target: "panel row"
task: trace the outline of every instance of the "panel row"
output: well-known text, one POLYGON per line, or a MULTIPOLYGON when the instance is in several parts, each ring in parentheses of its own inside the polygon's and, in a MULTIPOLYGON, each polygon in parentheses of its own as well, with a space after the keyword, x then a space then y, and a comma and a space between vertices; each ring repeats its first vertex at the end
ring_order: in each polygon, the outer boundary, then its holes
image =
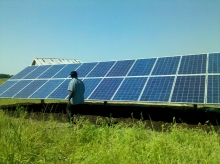
MULTIPOLYGON (((192 103, 216 103, 220 103, 220 75, 208 75, 207 90, 207 96, 205 94, 205 82, 206 80, 205 75, 198 75, 194 76, 192 75, 190 76, 175 76, 145 77, 137 77, 115 78, 117 77, 109 78, 86 78, 83 80, 86 88, 85 95, 85 99, 90 100, 105 100, 128 101, 158 102, 192 103), (208 101, 206 102, 206 96, 208 101)), ((41 79, 31 80, 20 80, 8 81, 0 86, 0 98, 22 98, 45 99, 66 99, 68 93, 67 89, 70 79, 57 79, 45 80, 41 79)))
MULTIPOLYGON (((126 60, 118 61, 98 62, 78 64, 54 65, 32 66, 27 67, 16 75, 10 79, 34 79, 57 78, 68 78, 70 71, 77 70, 78 74, 80 78, 91 77, 106 77, 129 76, 140 76, 157 75, 194 74, 205 74, 206 72, 207 54, 202 54, 198 55, 193 55, 169 57, 154 58, 148 59, 126 60)), ((220 53, 214 53, 209 55, 208 66, 208 73, 220 73, 220 53)))

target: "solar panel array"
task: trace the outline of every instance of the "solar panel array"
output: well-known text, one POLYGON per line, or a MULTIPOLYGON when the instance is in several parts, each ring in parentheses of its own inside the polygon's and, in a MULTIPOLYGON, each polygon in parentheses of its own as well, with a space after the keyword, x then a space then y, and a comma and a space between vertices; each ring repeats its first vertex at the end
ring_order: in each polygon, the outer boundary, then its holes
POLYGON ((10 79, 0 86, 0 98, 15 98, 48 99, 67 99, 68 93, 67 87, 71 79, 69 73, 75 69, 78 73, 78 78, 84 81, 86 90, 84 95, 86 100, 122 101, 156 102, 183 103, 210 104, 220 104, 220 53, 212 53, 210 54, 203 54, 156 58, 129 60, 99 62, 55 65, 29 66, 10 79))

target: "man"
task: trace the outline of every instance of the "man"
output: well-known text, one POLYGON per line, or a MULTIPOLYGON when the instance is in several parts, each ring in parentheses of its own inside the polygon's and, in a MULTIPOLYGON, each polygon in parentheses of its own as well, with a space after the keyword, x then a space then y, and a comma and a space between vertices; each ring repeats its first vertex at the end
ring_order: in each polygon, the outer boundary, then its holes
POLYGON ((77 76, 78 76, 77 72, 76 71, 72 71, 70 74, 72 79, 69 84, 68 87, 69 94, 68 99, 67 106, 66 110, 69 121, 72 122, 70 121, 74 122, 73 117, 73 113, 72 108, 77 105, 84 104, 84 96, 85 88, 84 83, 80 80, 79 80, 77 76))

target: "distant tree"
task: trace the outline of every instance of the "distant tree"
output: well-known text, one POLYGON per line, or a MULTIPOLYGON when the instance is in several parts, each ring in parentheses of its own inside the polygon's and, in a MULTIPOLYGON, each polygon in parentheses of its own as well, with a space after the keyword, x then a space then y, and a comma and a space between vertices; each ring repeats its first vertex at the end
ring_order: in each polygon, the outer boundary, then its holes
POLYGON ((14 75, 5 74, 0 74, 0 78, 10 78, 14 75))

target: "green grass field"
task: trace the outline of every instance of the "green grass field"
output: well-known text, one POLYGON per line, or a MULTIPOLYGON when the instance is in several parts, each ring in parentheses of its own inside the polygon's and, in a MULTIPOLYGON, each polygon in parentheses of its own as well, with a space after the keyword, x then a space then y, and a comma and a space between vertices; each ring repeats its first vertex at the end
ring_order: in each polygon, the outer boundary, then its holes
MULTIPOLYGON (((220 139, 219 132, 215 131, 213 127, 209 126, 210 130, 208 132, 198 127, 193 129, 186 126, 179 126, 174 122, 170 128, 159 132, 147 129, 144 123, 140 121, 127 124, 120 122, 116 125, 110 126, 103 120, 97 118, 97 125, 91 124, 88 120, 80 119, 75 126, 68 123, 62 123, 55 121, 51 114, 50 121, 43 120, 37 121, 31 117, 26 119, 26 111, 20 106, 13 116, 5 114, 4 110, 0 110, 0 163, 7 164, 19 163, 28 164, 55 164, 53 163, 66 164, 74 163, 79 164, 83 163, 86 164, 135 164, 165 164, 176 163, 187 164, 192 163, 207 164, 217 164, 220 160, 220 139)), ((40 100, 27 100, 5 99, 0 99, 0 104, 5 104, 35 101, 39 103, 40 100)))
POLYGON ((24 119, 25 115, 25 111, 21 109, 18 110, 20 117, 10 117, 0 110, 0 163, 6 163, 10 164, 15 163, 25 163, 23 164, 38 163, 52 164, 56 163, 63 164, 69 163, 102 164, 123 164, 127 163, 132 164, 147 163, 164 164, 176 163, 187 164, 191 163, 210 164, 217 164, 220 160, 220 137, 210 126, 210 132, 208 133, 200 129, 191 129, 179 127, 174 123, 169 131, 158 132, 146 129, 142 121, 134 123, 130 125, 122 123, 112 126, 108 126, 103 120, 97 120, 100 126, 94 125, 85 120, 80 119, 75 126, 68 123, 58 123, 51 117, 50 121, 34 121, 31 119, 24 119))

